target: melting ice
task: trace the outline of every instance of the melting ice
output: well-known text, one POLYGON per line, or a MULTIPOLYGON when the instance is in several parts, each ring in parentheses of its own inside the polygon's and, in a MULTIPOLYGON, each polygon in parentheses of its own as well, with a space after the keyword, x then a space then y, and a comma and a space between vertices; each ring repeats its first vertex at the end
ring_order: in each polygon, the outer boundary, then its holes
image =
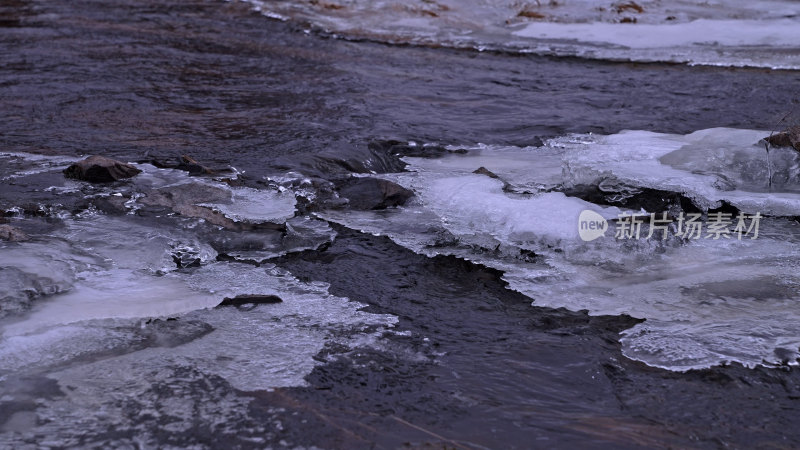
MULTIPOLYGON (((190 177, 183 172, 140 165, 144 172, 131 180, 110 185, 92 185, 64 179, 61 171, 71 159, 0 153, 0 177, 15 179, 14 189, 0 194, 0 207, 8 211, 23 211, 13 203, 49 200, 53 214, 43 219, 26 213, 11 219, 11 224, 25 228, 32 239, 22 242, 0 242, 0 405, 24 397, 29 382, 14 381, 26 377, 55 379, 66 397, 39 402, 35 412, 23 412, 0 428, 0 446, 16 446, 26 439, 44 435, 66 437, 55 446, 79 445, 85 423, 117 424, 128 413, 124 406, 140 396, 151 397, 150 403, 162 403, 154 385, 169 389, 172 377, 197 379, 204 384, 205 405, 189 405, 223 421, 246 410, 246 401, 226 393, 225 389, 255 390, 302 385, 324 346, 331 343, 349 348, 379 344, 381 334, 396 322, 393 316, 362 312, 363 305, 329 294, 327 284, 300 280, 264 260, 290 252, 314 248, 336 237, 326 222, 311 217, 295 216, 295 196, 289 191, 235 187, 210 179, 190 177), (242 307, 217 307, 225 298, 241 295, 277 295, 282 303, 242 307), (81 206, 86 198, 109 201, 121 209, 112 214, 81 206), (222 380, 229 388, 211 388, 213 379, 222 380), (260 266, 237 261, 261 262, 260 266)), ((190 427, 194 419, 178 404, 164 406, 164 413, 177 418, 168 427, 190 427)))
POLYGON ((647 320, 622 334, 624 352, 629 357, 672 370, 699 368, 735 361, 751 366, 795 361, 800 344, 800 251, 799 226, 793 218, 800 215, 800 156, 792 149, 771 149, 769 161, 762 140, 770 132, 750 130, 710 129, 681 136, 629 130, 612 136, 575 135, 552 140, 542 147, 525 148, 478 146, 465 155, 449 155, 439 159, 406 158, 410 171, 386 176, 417 192, 417 203, 393 210, 374 212, 326 211, 321 216, 367 232, 387 235, 400 244, 423 254, 451 254, 503 270, 510 287, 534 298, 534 305, 586 310, 593 314, 627 314, 647 320), (729 204, 745 212, 762 214, 758 239, 683 239, 672 236, 668 239, 615 239, 612 232, 593 242, 581 242, 577 232, 579 211, 589 208, 607 218, 634 210, 609 205, 648 189, 656 196, 666 193, 685 198, 695 210, 706 211, 729 204), (598 205, 574 196, 588 186, 608 195, 598 205), (472 172, 481 166, 494 173, 499 179, 472 172))

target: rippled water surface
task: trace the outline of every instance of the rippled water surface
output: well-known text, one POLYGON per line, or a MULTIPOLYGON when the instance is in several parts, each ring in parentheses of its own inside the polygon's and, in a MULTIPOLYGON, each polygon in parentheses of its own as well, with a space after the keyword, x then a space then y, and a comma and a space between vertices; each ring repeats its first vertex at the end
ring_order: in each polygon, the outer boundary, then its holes
POLYGON ((798 348, 798 155, 792 150, 766 147, 761 139, 791 123, 800 93, 800 72, 770 68, 796 66, 796 6, 793 2, 662 3, 516 2, 126 2, 17 0, 0 5, 0 222, 25 234, 20 242, 0 241, 0 446, 258 448, 284 446, 355 448, 441 445, 459 448, 792 446, 800 380, 795 370, 798 348), (615 239, 611 232, 589 243, 579 239, 578 217, 588 209, 616 229, 623 214, 698 214, 706 226, 714 213, 762 215, 758 239, 615 239), (130 180, 98 185, 64 178, 63 169, 91 153, 117 157, 142 171, 130 180), (373 198, 380 179, 409 189, 406 203, 380 210, 357 206, 373 198), (214 173, 196 176, 180 169, 187 154, 214 173), (692 35, 697 30, 739 29, 697 44, 692 35), (647 63, 643 60, 760 68, 647 63))

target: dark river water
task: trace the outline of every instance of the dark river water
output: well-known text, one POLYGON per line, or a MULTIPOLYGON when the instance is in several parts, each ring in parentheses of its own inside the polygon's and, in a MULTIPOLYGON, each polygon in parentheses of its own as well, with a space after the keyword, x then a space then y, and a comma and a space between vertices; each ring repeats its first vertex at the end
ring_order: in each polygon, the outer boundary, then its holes
MULTIPOLYGON (((249 384, 250 371, 217 373, 211 365, 132 359, 116 367, 114 357, 183 347, 224 330, 247 326, 246 317, 167 314, 172 320, 101 322, 88 325, 135 337, 42 365, 14 366, 21 356, 0 357, 0 447, 238 448, 293 447, 348 448, 790 448, 800 446, 800 376, 793 365, 747 368, 737 363, 684 372, 659 369, 623 356, 618 334, 642 319, 532 306, 531 299, 508 288, 501 272, 451 255, 423 256, 387 238, 331 223, 332 243, 297 246, 268 258, 271 270, 288 272, 300 283, 328 282, 328 296, 362 303, 369 315, 397 318, 389 333, 382 319, 357 332, 325 315, 302 329, 326 329, 326 341, 295 361, 288 355, 304 345, 288 326, 232 335, 227 345, 249 344, 236 357, 245 359, 265 342, 298 341, 274 359, 309 366, 297 382, 249 384), (133 370, 135 380, 117 385, 111 379, 133 370), (358 341, 377 330, 378 343, 358 341)), ((628 129, 680 134, 716 127, 772 130, 800 102, 800 71, 611 62, 349 41, 307 31, 300 25, 267 19, 243 3, 215 1, 52 1, 0 0, 0 152, 67 157, 98 154, 130 161, 166 160, 186 153, 210 167, 235 167, 247 188, 262 188, 289 171, 331 183, 352 172, 399 172, 397 159, 379 151, 395 141, 461 146, 538 146, 548 139, 571 133, 613 134, 628 129)), ((104 240, 104 230, 75 231, 71 220, 40 206, 57 207, 77 217, 88 208, 86 189, 59 196, 44 188, 64 182, 57 171, 1 184, 0 205, 7 219, 33 236, 57 234, 65 242, 98 239, 95 247, 128 245, 104 240)), ((117 224, 154 228, 176 226, 146 209, 138 216, 96 203, 117 224)), ((199 236, 214 244, 218 263, 226 260, 219 242, 240 239, 201 229, 199 236)), ((0 247, 0 264, 11 267, 16 249, 0 247)), ((126 225, 108 225, 123 230, 121 241, 142 238, 126 225)), ((304 312, 294 311, 271 321, 290 321, 304 312)), ((252 360, 268 366, 270 359, 259 355, 252 360)), ((16 345, 9 334, 0 346, 16 345)))

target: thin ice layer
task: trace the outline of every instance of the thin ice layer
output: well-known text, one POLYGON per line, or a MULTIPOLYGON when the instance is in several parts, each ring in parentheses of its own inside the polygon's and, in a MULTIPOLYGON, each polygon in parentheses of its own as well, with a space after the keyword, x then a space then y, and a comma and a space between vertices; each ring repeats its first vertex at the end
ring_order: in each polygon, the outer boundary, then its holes
POLYGON ((264 233, 252 233, 258 240, 248 240, 249 233, 229 233, 225 235, 225 239, 218 239, 215 243, 226 255, 240 261, 246 261, 261 262, 293 252, 316 249, 324 244, 332 242, 336 238, 336 233, 327 222, 305 216, 291 218, 286 221, 286 232, 274 232, 275 239, 264 239, 264 233))
POLYGON ((245 187, 231 188, 231 197, 229 201, 213 203, 199 203, 200 206, 207 206, 233 220, 237 222, 250 222, 254 223, 267 222, 281 223, 294 216, 296 201, 294 194, 290 191, 279 191, 255 189, 245 187))
POLYGON ((102 264, 103 260, 90 254, 72 252, 70 243, 58 240, 16 243, 0 242, 0 319, 12 313, 19 313, 30 308, 32 303, 41 297, 71 291, 77 280, 77 274, 92 266, 102 264), (65 258, 65 253, 70 256, 65 258))
MULTIPOLYGON (((231 187, 225 183, 205 178, 193 177, 185 172, 173 169, 160 169, 148 164, 140 164, 136 166, 144 172, 131 180, 134 190, 145 195, 165 195, 169 201, 168 205, 179 211, 195 206, 209 208, 236 222, 259 223, 265 222, 282 223, 295 215, 296 200, 293 192, 285 190, 257 189, 246 187, 231 187)), ((159 202, 163 206, 168 206, 159 202)))
POLYGON ((6 182, 15 178, 23 177, 54 170, 63 170, 78 159, 72 157, 60 156, 52 156, 27 153, 16 153, 0 152, 0 181, 6 182))

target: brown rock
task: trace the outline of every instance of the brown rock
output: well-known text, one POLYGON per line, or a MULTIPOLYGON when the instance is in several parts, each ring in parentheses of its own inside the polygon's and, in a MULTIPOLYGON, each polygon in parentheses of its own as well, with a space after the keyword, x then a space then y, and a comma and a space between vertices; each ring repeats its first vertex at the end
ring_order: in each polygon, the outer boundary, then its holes
POLYGON ((510 184, 504 180, 502 180, 499 176, 482 166, 471 173, 477 174, 484 175, 494 179, 497 179, 503 182, 503 188, 502 188, 504 192, 514 192, 514 187, 510 184))
POLYGON ((23 232, 17 228, 9 225, 0 225, 0 240, 15 242, 25 241, 30 238, 23 232))
POLYGON ((794 126, 782 132, 773 134, 765 138, 766 142, 775 147, 791 147, 800 152, 800 126, 794 126))
POLYGON ((205 176, 218 175, 231 172, 231 168, 212 168, 202 164, 189 155, 184 154, 177 158, 168 158, 150 157, 138 160, 139 163, 143 163, 150 164, 158 168, 182 170, 187 172, 192 176, 205 176))
POLYGON ((390 181, 376 178, 354 178, 345 180, 339 187, 339 191, 340 195, 348 199, 350 208, 363 210, 378 209, 384 209, 388 207, 403 205, 409 199, 414 196, 413 192, 397 184, 390 181))
POLYGON ((527 10, 523 10, 518 13, 517 17, 520 17, 536 19, 542 19, 546 17, 545 15, 535 11, 527 10))
POLYGON ((111 182, 135 176, 141 172, 138 168, 120 161, 98 155, 94 155, 71 165, 63 171, 66 177, 94 183, 111 182))
POLYGON ((188 171, 192 175, 213 175, 218 172, 214 170, 201 164, 191 157, 187 155, 182 155, 180 162, 176 168, 180 170, 188 171))
POLYGON ((485 175, 491 177, 489 178, 499 179, 499 177, 495 174, 484 167, 483 166, 472 172, 475 174, 480 174, 485 175))
POLYGON ((629 2, 616 4, 615 7, 617 13, 621 13, 626 11, 630 11, 638 13, 644 13, 644 8, 636 3, 632 1, 629 2))

